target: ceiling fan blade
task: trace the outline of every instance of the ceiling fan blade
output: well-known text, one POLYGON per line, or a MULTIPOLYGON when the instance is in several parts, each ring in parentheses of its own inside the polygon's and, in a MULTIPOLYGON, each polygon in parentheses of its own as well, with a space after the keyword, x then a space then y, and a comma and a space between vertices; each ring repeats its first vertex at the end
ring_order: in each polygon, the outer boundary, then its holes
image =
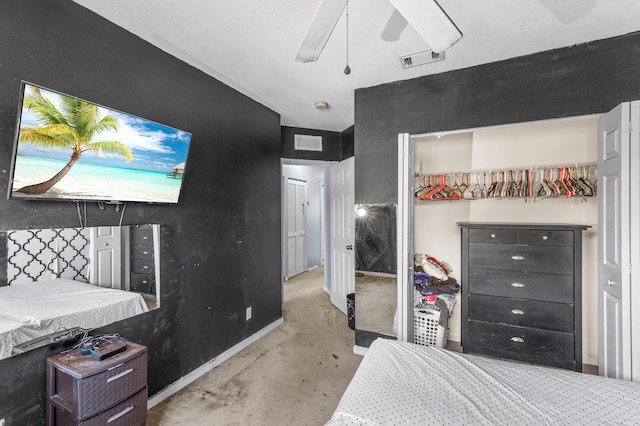
POLYGON ((348 0, 322 0, 319 6, 303 41, 296 58, 297 62, 312 62, 318 59, 346 6, 348 0))
POLYGON ((381 39, 388 42, 393 42, 399 40, 402 33, 408 24, 405 18, 395 9, 394 10, 380 36, 381 39))
POLYGON ((435 0, 423 0, 419 1, 411 0, 390 0, 390 2, 414 29, 429 45, 434 52, 441 52, 454 45, 457 41, 461 39, 462 34, 453 22, 435 0))

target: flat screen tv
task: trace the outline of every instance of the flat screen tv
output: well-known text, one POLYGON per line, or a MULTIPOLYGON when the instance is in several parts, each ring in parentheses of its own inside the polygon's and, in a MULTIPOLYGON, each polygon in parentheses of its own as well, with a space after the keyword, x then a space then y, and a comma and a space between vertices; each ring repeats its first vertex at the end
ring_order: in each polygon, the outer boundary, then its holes
POLYGON ((183 177, 191 137, 190 133, 118 111, 23 81, 22 86, 13 156, 12 170, 8 197, 14 199, 30 199, 113 202, 178 203, 183 182, 183 177))

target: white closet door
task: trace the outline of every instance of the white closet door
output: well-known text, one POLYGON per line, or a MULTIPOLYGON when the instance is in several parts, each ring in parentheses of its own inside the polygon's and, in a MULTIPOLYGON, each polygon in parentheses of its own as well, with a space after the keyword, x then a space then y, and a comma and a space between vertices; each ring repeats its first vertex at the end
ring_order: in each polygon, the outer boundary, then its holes
POLYGON ((288 224, 288 278, 306 271, 307 266, 306 229, 306 216, 307 212, 306 199, 306 182, 292 179, 288 179, 287 186, 288 224))
POLYGON ((638 359, 640 352, 631 350, 633 345, 638 345, 638 338, 634 338, 632 325, 638 321, 637 313, 632 313, 632 307, 638 292, 638 278, 631 274, 640 267, 636 261, 636 268, 631 267, 638 254, 639 235, 637 230, 638 198, 638 102, 622 104, 601 118, 598 127, 598 219, 599 227, 598 250, 599 358, 599 371, 602 376, 630 380, 635 377, 638 381, 638 373, 633 374, 633 358, 638 359))

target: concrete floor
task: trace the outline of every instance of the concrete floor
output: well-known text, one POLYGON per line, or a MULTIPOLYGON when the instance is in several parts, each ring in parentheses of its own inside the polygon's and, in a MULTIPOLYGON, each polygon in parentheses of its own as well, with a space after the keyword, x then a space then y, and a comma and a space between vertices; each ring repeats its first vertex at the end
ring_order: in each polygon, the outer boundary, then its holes
POLYGON ((323 269, 321 268, 292 278, 285 283, 284 292, 285 305, 283 314, 284 323, 275 330, 150 410, 147 425, 322 425, 329 420, 362 358, 353 354, 354 331, 349 329, 346 316, 331 305, 328 294, 323 291, 323 269))

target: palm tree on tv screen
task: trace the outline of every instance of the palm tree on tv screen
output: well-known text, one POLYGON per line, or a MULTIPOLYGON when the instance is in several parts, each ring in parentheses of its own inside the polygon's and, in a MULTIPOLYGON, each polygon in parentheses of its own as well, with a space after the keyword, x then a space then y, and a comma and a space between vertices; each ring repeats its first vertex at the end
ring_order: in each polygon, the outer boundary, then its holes
POLYGON ((49 149, 71 149, 71 157, 67 164, 49 180, 39 183, 22 187, 18 192, 31 195, 43 194, 50 189, 64 177, 84 152, 89 152, 118 155, 130 163, 133 157, 128 147, 120 141, 94 141, 95 137, 100 133, 107 130, 117 130, 117 119, 111 115, 99 116, 99 111, 96 105, 66 96, 61 96, 62 106, 60 110, 53 105, 47 98, 43 96, 38 88, 31 86, 31 93, 25 96, 24 105, 37 119, 41 126, 26 126, 20 129, 19 136, 19 142, 49 149))

